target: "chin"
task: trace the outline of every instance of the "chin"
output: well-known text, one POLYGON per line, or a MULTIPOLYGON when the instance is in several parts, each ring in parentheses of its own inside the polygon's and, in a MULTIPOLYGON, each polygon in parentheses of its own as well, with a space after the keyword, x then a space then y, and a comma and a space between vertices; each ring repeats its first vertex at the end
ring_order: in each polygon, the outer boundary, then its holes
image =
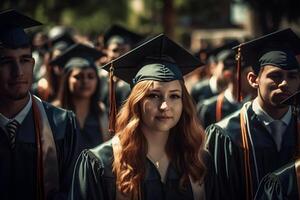
POLYGON ((27 91, 23 93, 16 93, 9 95, 9 98, 13 100, 21 100, 26 98, 28 94, 28 91, 27 91))

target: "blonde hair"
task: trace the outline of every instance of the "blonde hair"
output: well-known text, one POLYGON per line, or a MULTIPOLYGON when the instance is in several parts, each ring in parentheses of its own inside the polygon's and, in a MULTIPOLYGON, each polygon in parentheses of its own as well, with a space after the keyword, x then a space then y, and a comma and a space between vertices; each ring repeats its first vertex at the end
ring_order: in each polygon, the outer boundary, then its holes
MULTIPOLYGON (((134 86, 127 100, 121 109, 117 116, 116 131, 118 138, 119 136, 121 148, 115 156, 113 164, 113 170, 116 175, 116 184, 118 189, 121 193, 135 197, 137 197, 139 191, 139 187, 145 175, 145 166, 147 150, 147 142, 139 127, 141 123, 141 117, 139 103, 146 95, 148 90, 152 86, 154 81, 142 81, 134 86)), ((195 106, 191 97, 188 92, 182 80, 180 81, 183 91, 182 96, 183 110, 179 121, 175 127, 171 129, 166 148, 167 154, 177 169, 183 172, 183 175, 180 180, 180 186, 184 187, 189 183, 189 175, 193 181, 202 181, 206 170, 202 157, 202 151, 204 144, 204 131, 197 119, 195 106)))

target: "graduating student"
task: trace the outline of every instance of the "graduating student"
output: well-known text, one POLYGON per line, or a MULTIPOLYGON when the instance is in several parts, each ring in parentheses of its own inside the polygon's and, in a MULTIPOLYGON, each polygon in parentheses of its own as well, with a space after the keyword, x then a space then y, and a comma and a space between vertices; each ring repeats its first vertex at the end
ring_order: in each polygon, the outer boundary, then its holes
POLYGON ((237 41, 232 41, 212 50, 208 54, 210 55, 208 61, 209 67, 212 75, 210 78, 202 80, 194 85, 191 90, 191 95, 196 103, 197 104, 201 102, 206 99, 208 99, 219 94, 219 93, 223 92, 226 88, 228 84, 228 80, 224 77, 223 73, 224 69, 224 66, 216 64, 218 63, 217 56, 221 51, 230 49, 235 46, 239 44, 237 41))
MULTIPOLYGON (((202 128, 198 123, 194 105, 191 97, 188 93, 183 81, 183 75, 191 71, 197 66, 201 65, 200 61, 194 57, 184 49, 162 34, 149 40, 118 59, 113 61, 114 75, 131 84, 132 90, 128 98, 118 114, 115 125, 116 134, 111 141, 90 150, 83 151, 79 157, 73 177, 73 181, 70 196, 71 200, 80 199, 104 199, 108 200, 119 199, 143 199, 148 200, 159 199, 217 199, 214 189, 214 178, 209 161, 209 156, 203 147, 204 141, 204 133, 202 128)), ((109 71, 112 62, 103 67, 109 71)))
POLYGON ((299 74, 300 68, 295 56, 300 51, 300 40, 296 34, 290 29, 275 32, 240 45, 238 51, 242 57, 238 57, 253 67, 253 72, 248 73, 248 79, 251 86, 257 90, 257 97, 251 102, 245 103, 242 108, 219 122, 210 126, 206 129, 207 137, 207 147, 214 159, 217 176, 223 199, 253 199, 260 180, 267 174, 290 162, 295 154, 296 146, 296 139, 295 120, 290 106, 280 104, 280 102, 299 88, 300 81, 299 74))
MULTIPOLYGON (((293 200, 299 200, 300 198, 300 157, 299 150, 300 152, 299 143, 299 133, 298 135, 298 149, 297 160, 288 164, 285 166, 269 174, 263 178, 260 184, 255 197, 256 200, 282 200, 286 199, 293 200)), ((300 98, 300 90, 290 97, 282 102, 282 104, 293 105, 294 112, 299 114, 294 117, 298 118, 297 126, 298 134, 300 130, 299 112, 300 98)))
POLYGON ((14 10, 0 12, 0 200, 25 199, 37 200, 45 199, 49 200, 54 199, 66 199, 70 184, 76 154, 77 136, 75 122, 75 117, 72 112, 60 109, 40 100, 29 92, 33 78, 33 67, 35 62, 33 58, 29 39, 24 30, 25 29, 42 24, 14 10))
POLYGON ((64 71, 57 100, 53 102, 54 105, 59 106, 65 109, 71 110, 76 114, 76 118, 79 123, 80 132, 78 140, 79 145, 78 147, 79 151, 89 148, 92 148, 108 140, 108 115, 104 103, 100 101, 99 95, 101 88, 100 81, 98 75, 98 70, 95 64, 95 60, 103 55, 100 51, 88 46, 80 44, 75 44, 54 60, 52 62, 64 67, 64 71))
MULTIPOLYGON (((103 51, 106 55, 107 61, 106 59, 105 64, 117 58, 131 50, 136 44, 143 40, 143 36, 129 30, 122 26, 116 24, 111 26, 108 30, 106 30, 103 37, 104 43, 104 47, 105 47, 103 51)), ((130 92, 130 88, 129 84, 117 78, 116 82, 116 86, 117 108, 121 108, 120 107, 124 101, 128 96, 130 92)), ((100 70, 100 74, 101 84, 103 86, 103 90, 101 92, 101 100, 108 105, 108 76, 106 70, 100 70)))
POLYGON ((242 90, 241 94, 244 98, 244 101, 239 102, 237 97, 238 95, 237 89, 238 85, 237 78, 237 71, 235 65, 235 52, 232 50, 223 50, 217 55, 218 61, 218 65, 222 65, 223 69, 223 76, 227 79, 228 85, 225 91, 216 96, 210 98, 198 103, 197 106, 197 113, 199 118, 203 124, 205 128, 211 124, 219 121, 228 115, 241 108, 243 104, 243 102, 251 99, 251 92, 255 92, 253 88, 251 88, 246 78, 249 71, 251 71, 251 67, 243 65, 242 68, 242 76, 241 74, 242 82, 242 90))

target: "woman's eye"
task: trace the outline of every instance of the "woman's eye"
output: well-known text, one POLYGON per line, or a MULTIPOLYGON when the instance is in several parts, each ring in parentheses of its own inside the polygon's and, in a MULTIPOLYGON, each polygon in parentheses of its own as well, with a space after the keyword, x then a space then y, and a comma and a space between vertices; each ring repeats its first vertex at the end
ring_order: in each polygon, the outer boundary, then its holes
POLYGON ((81 76, 80 78, 80 75, 74 75, 76 76, 72 76, 77 80, 80 80, 81 76))
POLYGON ((172 94, 170 97, 173 99, 181 99, 181 96, 177 94, 172 94))
POLYGON ((152 99, 157 98, 159 98, 159 95, 157 94, 151 93, 147 95, 147 97, 152 99))

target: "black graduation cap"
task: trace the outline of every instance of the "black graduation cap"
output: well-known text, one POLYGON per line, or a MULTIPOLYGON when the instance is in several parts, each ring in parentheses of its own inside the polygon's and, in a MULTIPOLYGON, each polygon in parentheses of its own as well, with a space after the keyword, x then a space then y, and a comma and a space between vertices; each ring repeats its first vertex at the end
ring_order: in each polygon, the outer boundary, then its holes
POLYGON ((53 34, 49 34, 49 38, 52 45, 53 46, 58 45, 56 44, 62 45, 66 45, 64 46, 69 47, 74 44, 75 44, 75 42, 72 36, 71 32, 68 28, 64 27, 53 27, 56 28, 52 31, 54 32, 53 34))
POLYGON ((183 48, 171 40, 163 34, 160 35, 148 40, 132 50, 103 66, 104 69, 110 72, 110 77, 109 94, 110 104, 109 113, 110 117, 109 126, 109 131, 112 135, 115 131, 116 107, 116 102, 115 98, 113 74, 133 86, 137 83, 144 80, 168 81, 177 80, 184 80, 182 76, 203 65, 200 60, 195 57, 183 48))
POLYGON ((296 107, 300 105, 300 90, 296 92, 295 93, 287 98, 281 102, 281 104, 288 105, 296 106, 296 107))
POLYGON ((114 42, 123 44, 126 43, 131 44, 129 45, 134 45, 138 43, 144 39, 144 37, 125 28, 119 25, 115 24, 116 25, 112 25, 109 29, 105 31, 103 41, 104 39, 104 45, 107 46, 109 44, 114 42))
POLYGON ((30 28, 36 26, 42 25, 43 24, 39 22, 14 10, 5 10, 7 11, 2 11, 0 14, 0 45, 12 48, 22 47, 23 46, 30 45, 30 41, 29 38, 25 32, 24 29, 30 28))
POLYGON ((233 47, 239 44, 239 41, 237 40, 229 40, 231 41, 227 41, 223 44, 222 45, 215 48, 209 51, 208 51, 207 55, 208 53, 208 62, 218 62, 218 54, 222 52, 223 51, 232 49, 233 47))
POLYGON ((251 65, 255 73, 258 74, 261 68, 267 65, 271 65, 287 70, 296 69, 300 69, 299 64, 296 59, 295 55, 300 53, 300 40, 298 36, 289 28, 277 31, 258 38, 241 44, 233 48, 234 50, 238 51, 240 47, 241 58, 247 65, 251 65))
POLYGON ((224 64, 224 69, 233 69, 235 68, 236 60, 236 56, 234 51, 230 49, 225 49, 227 50, 222 50, 221 52, 217 54, 217 59, 219 62, 223 62, 224 64))
POLYGON ((94 48, 81 44, 75 44, 70 47, 67 50, 57 57, 50 62, 50 65, 57 65, 61 67, 65 68, 65 70, 69 70, 70 68, 74 66, 79 67, 83 66, 82 67, 86 66, 87 60, 91 66, 94 65, 94 61, 104 55, 103 54, 103 53, 94 48))
POLYGON ((103 66, 105 70, 109 71, 111 66, 113 66, 114 70, 113 74, 128 83, 134 85, 138 82, 145 80, 170 81, 173 80, 182 80, 184 75, 190 72, 196 68, 203 65, 200 60, 195 57, 186 50, 171 40, 163 34, 161 34, 151 39, 150 39, 139 46, 130 51, 116 59, 110 62, 103 66))

